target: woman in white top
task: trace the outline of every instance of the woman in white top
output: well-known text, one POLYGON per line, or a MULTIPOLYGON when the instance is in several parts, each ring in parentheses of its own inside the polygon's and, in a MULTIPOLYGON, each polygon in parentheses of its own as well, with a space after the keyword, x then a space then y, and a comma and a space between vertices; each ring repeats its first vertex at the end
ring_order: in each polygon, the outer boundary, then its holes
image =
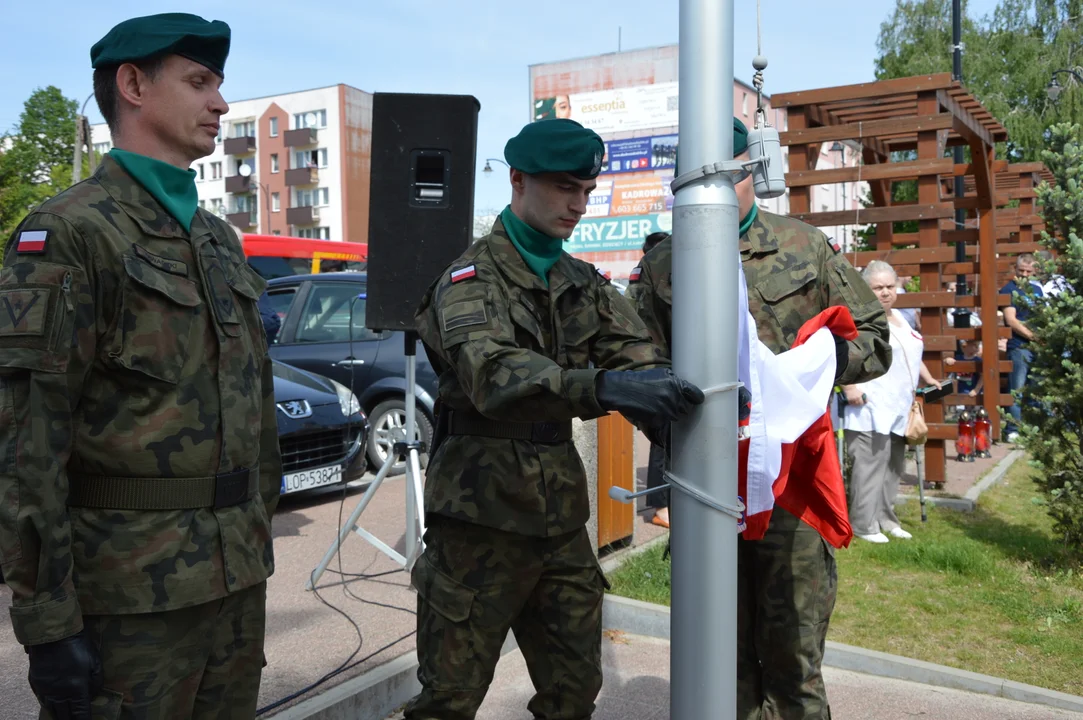
POLYGON ((893 307, 897 299, 897 275, 891 265, 882 261, 871 261, 862 274, 888 315, 892 356, 891 365, 885 374, 869 382, 843 387, 847 402, 842 419, 847 451, 853 462, 850 489, 849 519, 855 535, 864 540, 876 543, 889 543, 888 535, 901 539, 910 539, 912 535, 901 527, 893 507, 904 465, 906 427, 918 380, 940 387, 922 361, 923 343, 921 335, 911 327, 901 312, 893 307))

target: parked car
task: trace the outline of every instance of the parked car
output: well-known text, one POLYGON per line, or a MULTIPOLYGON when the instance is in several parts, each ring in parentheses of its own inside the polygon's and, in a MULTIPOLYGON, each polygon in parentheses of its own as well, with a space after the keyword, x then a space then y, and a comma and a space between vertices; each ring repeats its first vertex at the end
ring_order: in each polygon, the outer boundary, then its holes
MULTIPOLYGON (((396 437, 403 437, 405 422, 405 333, 369 330, 365 325, 367 273, 344 272, 277 278, 268 283, 268 297, 283 323, 270 349, 272 358, 307 371, 328 377, 350 388, 355 392, 370 423, 366 452, 370 466, 379 469, 390 454, 396 437)), ((417 423, 415 438, 429 445, 432 439, 437 378, 419 341, 416 346, 416 380, 413 392, 416 399, 417 423)), ((394 476, 405 471, 405 464, 399 461, 388 472, 394 476)), ((421 461, 423 467, 428 457, 422 454, 421 461)))
POLYGON ((351 481, 361 477, 366 469, 363 452, 368 432, 368 423, 357 398, 347 387, 330 379, 273 360, 275 404, 283 472, 281 491, 283 495, 351 481))

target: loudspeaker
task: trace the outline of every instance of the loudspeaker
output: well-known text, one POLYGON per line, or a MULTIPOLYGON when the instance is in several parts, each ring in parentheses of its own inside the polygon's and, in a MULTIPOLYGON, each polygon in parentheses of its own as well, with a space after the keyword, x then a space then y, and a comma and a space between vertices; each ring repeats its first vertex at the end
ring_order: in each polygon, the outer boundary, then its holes
POLYGON ((367 275, 366 327, 379 330, 414 330, 414 313, 429 285, 445 268, 468 248, 472 241, 477 129, 480 104, 474 96, 451 95, 377 93, 373 97, 372 138, 367 275))

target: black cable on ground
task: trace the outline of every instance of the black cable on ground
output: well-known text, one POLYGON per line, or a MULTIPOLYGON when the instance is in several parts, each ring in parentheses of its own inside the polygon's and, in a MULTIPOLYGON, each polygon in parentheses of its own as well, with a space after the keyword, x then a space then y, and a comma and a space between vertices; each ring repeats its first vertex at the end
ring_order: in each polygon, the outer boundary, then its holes
MULTIPOLYGON (((345 618, 353 627, 358 638, 358 645, 340 665, 309 685, 275 701, 257 710, 257 717, 265 714, 301 697, 341 674, 360 665, 414 635, 417 631, 412 631, 394 640, 366 656, 354 661, 364 646, 364 637, 359 625, 343 610, 333 605, 321 596, 318 587, 314 586, 312 591, 320 602, 345 618)), ((399 569, 372 574, 360 573, 347 573, 342 570, 341 539, 336 541, 336 554, 339 570, 326 570, 345 579, 330 585, 342 585, 344 594, 361 603, 402 611, 417 615, 415 610, 364 599, 351 591, 348 585, 359 580, 369 580, 403 572, 399 569)), ((338 528, 342 528, 342 516, 348 488, 344 484, 338 510, 338 528)), ((336 538, 340 538, 339 530, 336 530, 336 538)))

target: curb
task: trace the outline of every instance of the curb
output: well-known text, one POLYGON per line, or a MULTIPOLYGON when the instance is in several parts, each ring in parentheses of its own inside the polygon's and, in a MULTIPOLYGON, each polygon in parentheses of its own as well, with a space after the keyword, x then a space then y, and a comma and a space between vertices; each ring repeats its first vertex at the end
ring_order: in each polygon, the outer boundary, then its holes
MULTIPOLYGON (((1083 697, 1077 696, 949 667, 828 641, 823 664, 832 667, 877 676, 910 681, 929 685, 956 689, 1083 713, 1083 697)), ((666 640, 670 639, 670 608, 607 594, 603 606, 603 628, 666 640)))
MULTIPOLYGON (((975 508, 980 495, 995 485, 1000 483, 1014 463, 1025 454, 1023 450, 1017 448, 1011 451, 1003 458, 977 483, 968 490, 962 498, 941 497, 935 496, 926 497, 926 504, 939 506, 952 510, 967 512, 972 512, 975 508)), ((896 495, 895 504, 912 501, 919 502, 919 496, 911 493, 901 493, 896 495)))

